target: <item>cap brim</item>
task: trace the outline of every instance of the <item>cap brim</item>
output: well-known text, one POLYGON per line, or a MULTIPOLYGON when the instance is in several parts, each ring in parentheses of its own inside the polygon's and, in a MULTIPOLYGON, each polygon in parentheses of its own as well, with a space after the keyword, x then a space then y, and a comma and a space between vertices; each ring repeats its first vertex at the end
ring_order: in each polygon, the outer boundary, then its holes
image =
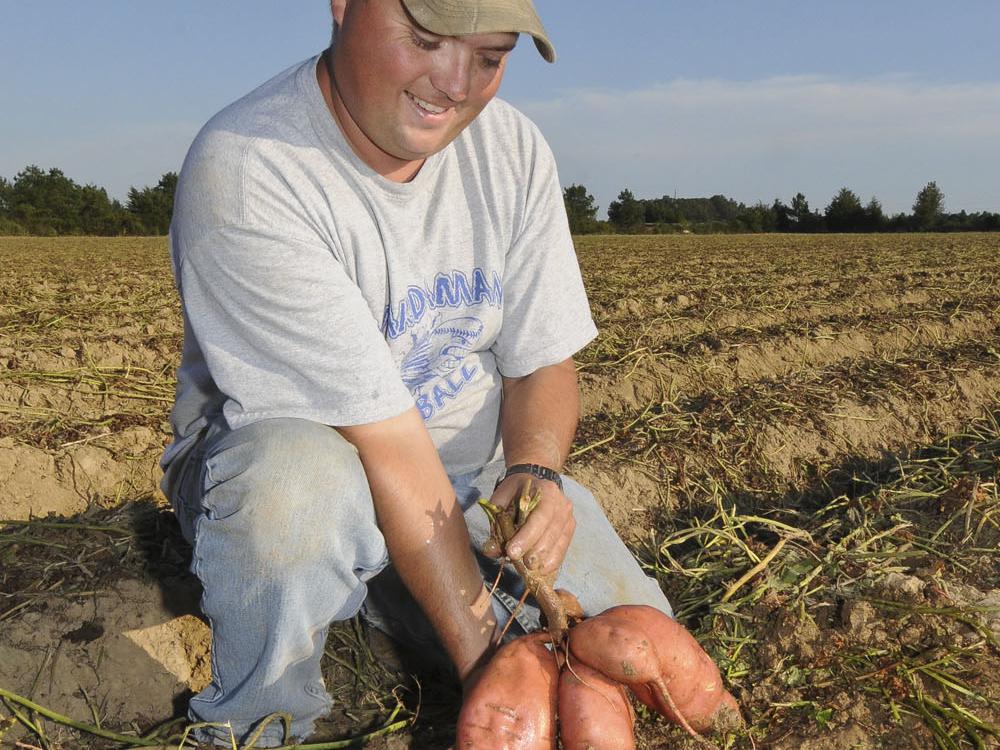
POLYGON ((471 10, 469 0, 401 0, 414 21, 429 31, 444 36, 459 36, 471 34, 504 32, 525 33, 531 35, 541 56, 550 63, 555 61, 556 55, 554 48, 530 0, 479 0, 471 10))
POLYGON ((554 63, 556 59, 556 53, 553 46, 547 37, 540 37, 532 34, 537 49, 543 58, 550 63, 554 63))

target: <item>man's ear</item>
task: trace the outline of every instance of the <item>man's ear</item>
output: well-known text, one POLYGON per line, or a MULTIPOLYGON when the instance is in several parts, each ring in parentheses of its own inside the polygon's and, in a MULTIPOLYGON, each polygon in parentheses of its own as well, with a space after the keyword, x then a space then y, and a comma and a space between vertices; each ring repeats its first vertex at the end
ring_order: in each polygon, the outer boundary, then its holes
POLYGON ((331 10, 334 21, 338 26, 342 26, 347 4, 348 4, 348 0, 331 0, 331 10))

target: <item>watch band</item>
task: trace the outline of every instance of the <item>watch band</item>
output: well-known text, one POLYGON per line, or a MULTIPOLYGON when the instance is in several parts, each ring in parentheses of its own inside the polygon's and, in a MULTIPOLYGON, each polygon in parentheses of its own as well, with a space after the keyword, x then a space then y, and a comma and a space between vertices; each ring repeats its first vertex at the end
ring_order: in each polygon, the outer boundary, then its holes
POLYGON ((494 489, 509 477, 514 474, 524 473, 532 475, 539 478, 554 482, 562 492, 563 488, 562 478, 557 471, 541 465, 535 464, 517 464, 507 468, 505 472, 499 477, 495 485, 494 489))

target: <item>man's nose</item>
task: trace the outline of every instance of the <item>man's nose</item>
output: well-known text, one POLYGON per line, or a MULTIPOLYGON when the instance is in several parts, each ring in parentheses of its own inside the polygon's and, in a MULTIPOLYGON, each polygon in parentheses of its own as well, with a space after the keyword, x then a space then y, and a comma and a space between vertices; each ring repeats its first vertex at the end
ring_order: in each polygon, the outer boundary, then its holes
POLYGON ((438 52, 435 68, 431 75, 431 84, 454 102, 460 102, 466 100, 470 88, 472 64, 472 52, 461 43, 453 42, 443 46, 438 52))

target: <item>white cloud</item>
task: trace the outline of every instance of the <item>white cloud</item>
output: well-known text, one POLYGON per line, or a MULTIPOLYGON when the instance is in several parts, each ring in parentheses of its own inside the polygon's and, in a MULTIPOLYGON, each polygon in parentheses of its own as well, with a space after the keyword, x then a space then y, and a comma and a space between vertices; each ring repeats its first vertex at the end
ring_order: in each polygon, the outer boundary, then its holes
POLYGON ((945 191, 947 208, 1000 211, 1000 83, 933 84, 900 75, 853 82, 813 76, 792 76, 745 82, 679 80, 640 90, 572 90, 550 101, 521 101, 516 104, 537 122, 556 152, 563 184, 583 183, 597 196, 603 212, 621 189, 629 186, 638 196, 651 197, 677 192, 680 197, 722 193, 746 202, 789 198, 801 190, 814 208, 822 208, 843 185, 866 198, 876 194, 889 212, 909 210, 918 189, 932 179, 945 191))

